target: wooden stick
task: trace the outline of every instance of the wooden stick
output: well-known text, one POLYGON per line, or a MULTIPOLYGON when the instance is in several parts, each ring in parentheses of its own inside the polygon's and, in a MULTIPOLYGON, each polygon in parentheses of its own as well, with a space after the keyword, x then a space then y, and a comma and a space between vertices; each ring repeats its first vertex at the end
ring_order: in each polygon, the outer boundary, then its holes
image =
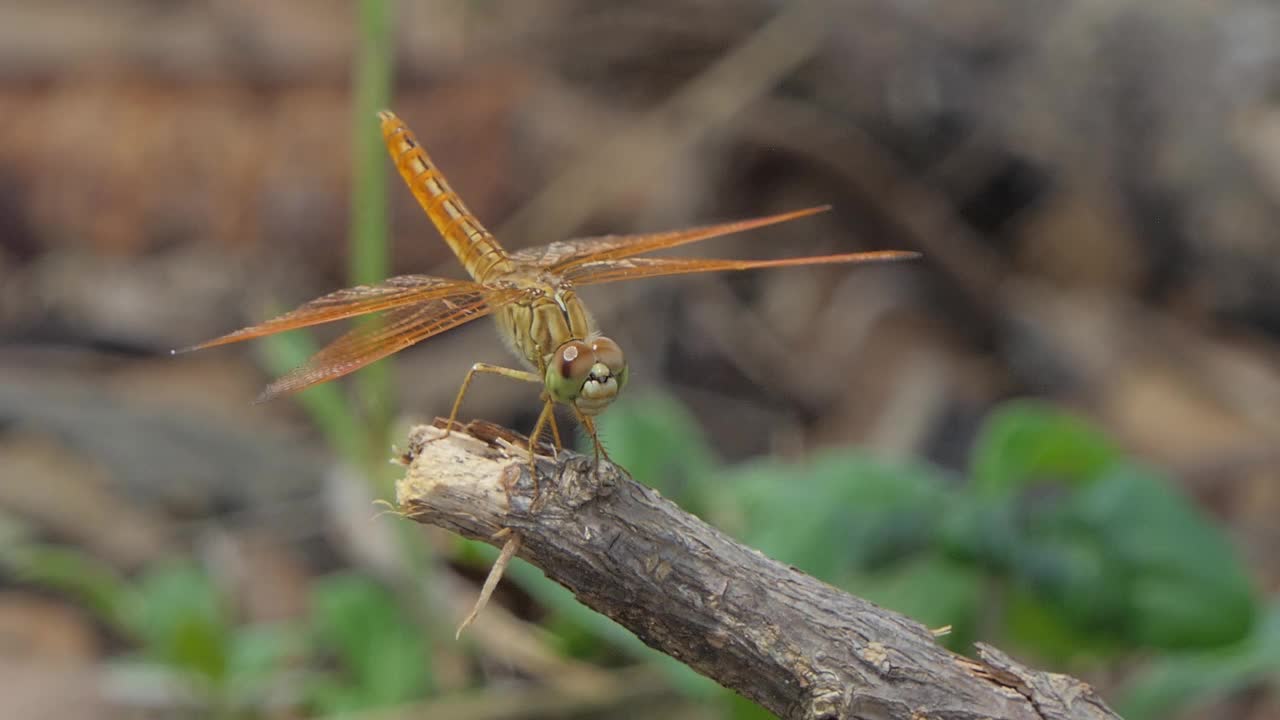
POLYGON ((519 555, 571 590, 581 602, 630 629, 644 641, 787 719, 899 718, 903 720, 981 718, 1032 720, 1118 718, 1088 686, 1073 678, 1026 668, 992 647, 978 645, 977 660, 959 656, 938 645, 928 627, 835 588, 749 548, 689 514, 605 461, 594 471, 591 459, 572 452, 536 459, 539 493, 535 496, 524 438, 497 426, 474 423, 442 440, 439 428, 421 425, 411 432, 407 474, 397 485, 397 501, 407 517, 487 542, 499 543, 506 528, 522 537, 519 555))

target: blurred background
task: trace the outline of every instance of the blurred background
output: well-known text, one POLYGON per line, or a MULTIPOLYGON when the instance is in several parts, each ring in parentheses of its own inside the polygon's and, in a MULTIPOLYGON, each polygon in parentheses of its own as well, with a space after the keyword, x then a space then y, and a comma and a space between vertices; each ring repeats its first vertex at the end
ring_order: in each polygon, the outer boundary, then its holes
MULTIPOLYGON (((461 277, 463 272, 391 169, 372 112, 391 106, 415 131, 467 203, 510 249, 586 234, 661 230, 830 203, 832 212, 678 252, 754 259, 888 248, 922 251, 924 260, 891 266, 807 268, 645 281, 582 291, 604 329, 627 350, 633 384, 600 423, 615 460, 692 511, 775 557, 932 625, 953 627, 943 641, 962 653, 977 639, 997 644, 1030 664, 1081 676, 1128 718, 1280 718, 1280 128, 1280 8, 1267 0, 931 1, 299 0, 49 0, 0 3, 0 698, 0 718, 32 718, 763 718, 769 715, 645 647, 522 562, 513 566, 495 600, 459 643, 451 638, 495 552, 379 512, 400 469, 387 463, 411 424, 444 414, 472 362, 511 362, 487 319, 433 339, 357 375, 289 399, 254 405, 256 393, 342 327, 172 357, 169 350, 219 335, 336 288, 410 272, 461 277)), ((536 389, 489 377, 476 383, 462 412, 529 431, 539 409, 536 389)))

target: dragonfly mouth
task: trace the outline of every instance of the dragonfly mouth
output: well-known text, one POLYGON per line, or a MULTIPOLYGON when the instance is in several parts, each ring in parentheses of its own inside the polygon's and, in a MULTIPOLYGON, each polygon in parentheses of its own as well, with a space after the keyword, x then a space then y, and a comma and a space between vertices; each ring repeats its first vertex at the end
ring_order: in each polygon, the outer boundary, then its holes
POLYGON ((577 407, 585 414, 594 415, 600 412, 612 402, 618 394, 619 388, 618 378, 604 363, 596 363, 592 367, 582 387, 576 402, 577 407))

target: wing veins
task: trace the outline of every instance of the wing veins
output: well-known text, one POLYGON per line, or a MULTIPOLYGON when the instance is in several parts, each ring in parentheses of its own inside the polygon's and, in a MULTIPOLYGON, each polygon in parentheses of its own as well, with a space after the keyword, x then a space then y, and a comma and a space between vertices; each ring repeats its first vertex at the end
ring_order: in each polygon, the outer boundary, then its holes
POLYGON ((828 204, 762 217, 670 231, 624 235, 608 235, 560 241, 511 253, 512 259, 537 265, 561 272, 586 264, 626 258, 653 251, 680 246, 704 240, 784 222, 829 210, 828 204))
POLYGON ((271 319, 177 351, 186 352, 247 340, 286 331, 373 313, 392 310, 396 308, 454 296, 469 295, 485 291, 485 286, 469 281, 448 279, 422 275, 407 275, 394 277, 376 285, 347 288, 332 292, 307 302, 293 310, 271 319))
POLYGON ((413 306, 390 310, 383 323, 354 328, 317 352, 303 365, 271 383, 258 398, 262 401, 288 394, 346 375, 369 364, 450 329, 490 314, 496 306, 519 297, 524 291, 516 288, 475 294, 465 299, 439 298, 413 306))
POLYGON ((766 260, 703 259, 697 258, 635 258, 594 262, 579 265, 566 273, 567 280, 579 285, 598 284, 623 280, 693 273, 829 264, 890 262, 918 258, 920 253, 890 250, 766 260))

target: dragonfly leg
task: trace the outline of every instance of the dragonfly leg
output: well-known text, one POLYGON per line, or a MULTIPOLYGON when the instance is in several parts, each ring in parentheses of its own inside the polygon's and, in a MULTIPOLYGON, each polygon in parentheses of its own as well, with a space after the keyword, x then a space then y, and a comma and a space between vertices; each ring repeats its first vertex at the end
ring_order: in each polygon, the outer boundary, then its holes
POLYGON ((486 363, 475 363, 467 373, 457 395, 450 414, 448 426, 445 431, 445 437, 450 433, 457 418, 464 397, 472 381, 477 373, 490 374, 538 384, 543 384, 542 378, 531 372, 503 367, 486 363))
POLYGON ((560 441, 558 430, 556 427, 554 415, 554 401, 544 399, 544 406, 538 417, 533 430, 529 437, 531 454, 549 425, 552 431, 554 440, 558 447, 560 441))
POLYGON ((555 424, 554 411, 555 402, 549 399, 544 399, 544 405, 529 439, 529 453, 530 475, 534 488, 533 496, 535 503, 540 493, 536 469, 536 451, 537 445, 546 425, 550 422, 557 445, 559 442, 559 434, 555 424))
POLYGON ((595 466, 598 468, 599 463, 602 458, 609 460, 608 455, 603 446, 598 436, 597 428, 593 418, 582 413, 575 408, 575 412, 580 422, 593 442, 595 466))
POLYGON ((549 414, 548 421, 550 425, 553 437, 555 448, 557 452, 563 449, 563 444, 554 412, 554 403, 551 403, 553 407, 549 414))

